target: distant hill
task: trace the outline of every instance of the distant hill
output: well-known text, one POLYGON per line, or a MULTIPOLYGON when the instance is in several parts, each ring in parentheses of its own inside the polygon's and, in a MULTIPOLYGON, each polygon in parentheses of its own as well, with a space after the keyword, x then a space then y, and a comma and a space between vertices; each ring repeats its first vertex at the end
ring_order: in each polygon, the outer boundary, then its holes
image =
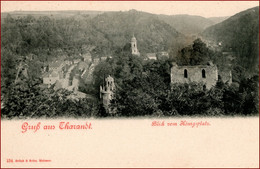
MULTIPOLYGON (((186 15, 159 15, 142 12, 138 12, 140 13, 139 14, 152 17, 156 17, 166 23, 173 27, 174 29, 183 34, 192 35, 196 35, 201 32, 206 28, 222 21, 228 18, 229 17, 217 17, 205 18, 200 16, 186 15)), ((135 10, 131 10, 127 12, 121 12, 99 11, 87 11, 81 10, 77 11, 71 10, 66 10, 64 11, 20 11, 6 12, 2 13, 2 19, 3 19, 9 14, 13 17, 17 18, 18 17, 23 17, 29 15, 30 15, 36 18, 43 16, 46 16, 52 18, 66 18, 70 17, 78 19, 86 16, 95 17, 100 14, 107 13, 105 14, 114 13, 128 13, 130 12, 135 13, 133 12, 139 13, 135 10)))
POLYGON ((93 11, 75 10, 66 10, 62 11, 19 11, 7 12, 1 13, 2 18, 4 18, 9 14, 13 17, 21 17, 29 15, 31 15, 37 18, 38 17, 42 16, 46 16, 55 18, 70 17, 76 16, 79 15, 87 15, 92 16, 92 17, 97 15, 100 14, 104 13, 104 11, 93 11))
POLYGON ((172 16, 166 15, 159 15, 158 18, 159 18, 170 25, 178 31, 184 34, 191 35, 196 35, 199 33, 200 33, 206 28, 222 21, 226 18, 224 17, 206 18, 200 16, 184 15, 170 15, 172 16))
POLYGON ((155 15, 147 13, 135 11, 136 10, 132 10, 127 12, 111 12, 102 14, 97 16, 93 18, 92 23, 98 31, 102 32, 107 39, 108 39, 112 46, 116 46, 121 47, 127 43, 129 43, 133 35, 137 38, 138 44, 138 48, 142 54, 142 52, 154 52, 158 51, 167 50, 170 43, 176 38, 182 35, 176 31, 176 30, 166 23, 158 19, 155 15))
POLYGON ((223 51, 235 52, 237 58, 237 62, 249 72, 258 72, 259 58, 259 7, 256 7, 243 11, 233 16, 218 24, 212 26, 206 29, 202 34, 203 37, 209 40, 214 41, 217 43, 221 42, 223 51))
POLYGON ((215 25, 216 24, 222 22, 227 19, 229 18, 229 16, 226 16, 222 17, 210 17, 206 19, 213 21, 215 25))

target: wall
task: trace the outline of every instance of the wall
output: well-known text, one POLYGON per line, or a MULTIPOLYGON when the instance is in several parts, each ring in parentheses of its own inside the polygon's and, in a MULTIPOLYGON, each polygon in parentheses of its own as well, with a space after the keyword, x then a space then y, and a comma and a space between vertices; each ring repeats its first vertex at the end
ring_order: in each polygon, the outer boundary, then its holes
POLYGON ((173 63, 173 65, 171 69, 171 82, 172 84, 179 83, 189 83, 193 82, 197 83, 201 83, 205 84, 207 89, 209 89, 216 84, 216 83, 218 79, 218 71, 216 66, 214 65, 206 65, 188 66, 179 66, 175 63, 173 63), (202 76, 202 71, 204 68, 206 77, 204 79, 202 76), (184 72, 185 68, 187 71, 187 78, 184 77, 184 72))
POLYGON ((219 72, 220 77, 221 75, 221 79, 224 83, 228 83, 230 85, 232 82, 232 74, 230 70, 226 71, 228 70, 224 71, 226 70, 219 72))
POLYGON ((78 91, 79 81, 78 77, 74 77, 72 83, 72 84, 74 91, 78 91))

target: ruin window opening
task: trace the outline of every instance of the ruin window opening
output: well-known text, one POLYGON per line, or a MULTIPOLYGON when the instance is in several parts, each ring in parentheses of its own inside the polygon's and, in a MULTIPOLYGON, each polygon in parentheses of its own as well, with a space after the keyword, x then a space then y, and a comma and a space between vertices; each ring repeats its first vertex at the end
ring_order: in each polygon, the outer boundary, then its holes
POLYGON ((206 73, 204 69, 202 71, 202 78, 206 78, 206 73))
POLYGON ((184 71, 184 78, 188 78, 188 74, 186 68, 184 71))
POLYGON ((206 85, 203 85, 203 91, 206 91, 206 85))

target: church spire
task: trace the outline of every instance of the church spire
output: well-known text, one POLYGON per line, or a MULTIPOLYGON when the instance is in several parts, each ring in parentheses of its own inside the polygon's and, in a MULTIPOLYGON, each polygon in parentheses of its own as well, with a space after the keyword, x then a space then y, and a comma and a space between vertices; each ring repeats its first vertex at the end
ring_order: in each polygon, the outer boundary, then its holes
POLYGON ((134 34, 133 32, 133 36, 131 40, 131 46, 132 54, 134 55, 138 55, 139 57, 140 54, 137 48, 137 41, 134 35, 134 34))

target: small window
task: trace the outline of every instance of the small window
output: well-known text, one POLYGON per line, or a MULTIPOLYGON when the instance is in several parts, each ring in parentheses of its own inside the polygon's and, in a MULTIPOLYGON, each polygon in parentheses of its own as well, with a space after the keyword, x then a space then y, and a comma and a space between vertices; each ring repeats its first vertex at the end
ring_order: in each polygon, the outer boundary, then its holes
POLYGON ((202 71, 202 78, 206 78, 206 73, 204 69, 202 71))
POLYGON ((184 78, 188 78, 188 74, 186 68, 184 71, 184 78))
POLYGON ((203 85, 203 91, 206 91, 206 85, 203 85))

